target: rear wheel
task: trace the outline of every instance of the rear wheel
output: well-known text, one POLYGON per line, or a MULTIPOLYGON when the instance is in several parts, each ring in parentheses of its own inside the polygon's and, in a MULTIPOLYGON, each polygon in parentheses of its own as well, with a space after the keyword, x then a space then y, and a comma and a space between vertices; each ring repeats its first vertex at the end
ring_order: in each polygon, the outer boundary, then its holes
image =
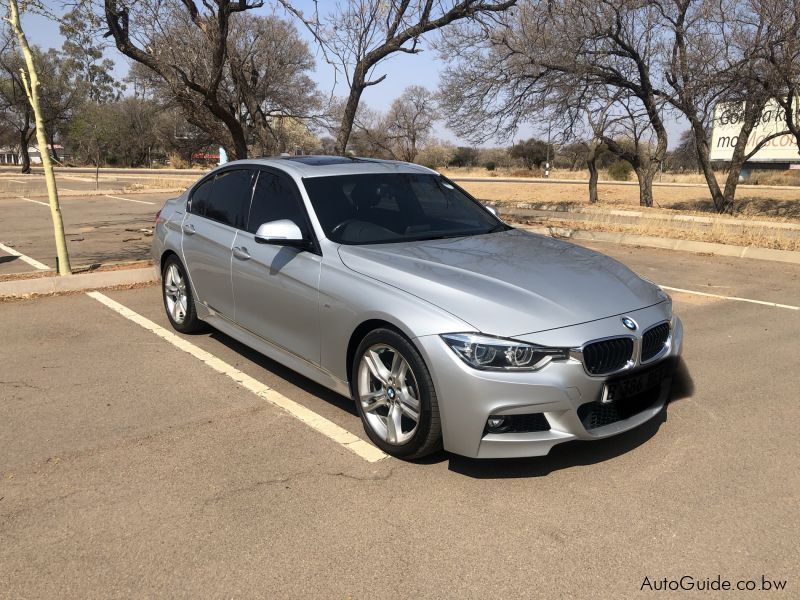
POLYGON ((387 329, 379 329, 371 332, 363 339, 356 352, 351 375, 356 405, 366 432, 371 441, 388 454, 401 458, 409 459, 421 457, 441 449, 442 445, 441 426, 437 400, 430 374, 420 355, 410 342, 397 332, 387 329))
POLYGON ((204 329, 204 323, 198 319, 190 285, 184 268, 177 256, 171 255, 165 262, 162 272, 162 295, 167 316, 173 328, 182 333, 194 333, 204 329))

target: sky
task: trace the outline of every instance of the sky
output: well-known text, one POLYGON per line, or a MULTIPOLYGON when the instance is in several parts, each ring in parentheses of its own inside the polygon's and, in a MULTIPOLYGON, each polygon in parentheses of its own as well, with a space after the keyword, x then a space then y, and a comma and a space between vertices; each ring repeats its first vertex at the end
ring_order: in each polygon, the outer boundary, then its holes
MULTIPOLYGON (((435 52, 423 43, 421 52, 414 55, 398 53, 380 63, 374 72, 375 78, 385 74, 387 78, 381 83, 366 89, 362 99, 370 108, 385 112, 393 100, 400 95, 405 88, 411 85, 421 85, 433 91, 438 87, 440 75, 444 65, 435 52)), ((23 25, 30 42, 45 48, 60 48, 63 42, 57 23, 41 16, 28 13, 23 16, 23 25)), ((308 41, 310 47, 316 54, 316 67, 314 76, 319 88, 324 94, 329 95, 337 78, 333 68, 326 63, 321 53, 317 51, 311 34, 297 23, 301 36, 308 41)), ((518 140, 534 136, 547 138, 547 127, 544 122, 541 127, 525 126, 515 135, 515 139, 498 139, 483 145, 509 145, 518 140)), ((112 44, 106 51, 106 55, 115 62, 115 76, 121 80, 127 73, 130 63, 112 44)), ((435 125, 434 136, 459 145, 472 145, 461 139, 439 122, 435 125)), ((681 130, 685 128, 676 122, 671 122, 668 127, 671 147, 676 145, 681 130)), ((295 6, 309 15, 313 12, 313 0, 296 0, 295 6)), ((266 7, 254 11, 259 14, 269 14, 273 11, 280 16, 289 18, 283 10, 266 7)), ((347 91, 344 78, 340 76, 337 89, 332 90, 338 95, 345 95, 347 91)), ((59 4, 58 0, 50 0, 47 4, 54 6, 59 4)))

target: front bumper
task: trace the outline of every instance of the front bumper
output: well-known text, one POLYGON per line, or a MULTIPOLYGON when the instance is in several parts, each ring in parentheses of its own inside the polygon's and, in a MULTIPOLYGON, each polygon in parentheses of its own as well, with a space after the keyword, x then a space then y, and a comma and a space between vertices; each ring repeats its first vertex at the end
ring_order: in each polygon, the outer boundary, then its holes
MULTIPOLYGON (((468 366, 437 336, 423 336, 415 340, 430 368, 436 391, 441 416, 445 449, 456 454, 477 458, 529 457, 546 455, 554 445, 572 440, 596 440, 619 434, 643 424, 661 412, 668 398, 671 384, 671 375, 667 377, 651 393, 642 410, 634 410, 630 416, 588 429, 579 415, 580 407, 589 403, 599 403, 606 383, 612 376, 593 376, 588 374, 579 360, 555 361, 536 372, 479 371, 468 366), (485 426, 489 415, 528 415, 542 412, 551 429, 544 431, 486 433, 485 426)), ((600 321, 528 336, 515 336, 519 339, 559 347, 576 347, 587 341, 619 333, 619 316, 600 321)), ((661 357, 645 366, 636 365, 626 373, 633 374, 666 361, 674 362, 682 350, 683 330, 681 321, 674 317, 667 347, 661 357)), ((639 334, 649 326, 669 317, 666 306, 656 306, 627 313, 641 325, 639 334)))

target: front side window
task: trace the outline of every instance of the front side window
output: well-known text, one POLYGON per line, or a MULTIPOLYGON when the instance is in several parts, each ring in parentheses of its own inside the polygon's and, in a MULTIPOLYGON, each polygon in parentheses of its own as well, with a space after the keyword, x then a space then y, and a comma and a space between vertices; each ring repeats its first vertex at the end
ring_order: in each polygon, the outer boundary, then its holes
MULTIPOLYGON (((244 229, 251 197, 253 172, 251 170, 239 169, 221 172, 215 178, 204 214, 205 217, 239 229, 244 229)), ((193 200, 193 213, 194 211, 194 198, 193 200)))
POLYGON ((247 231, 254 234, 262 224, 276 220, 287 219, 292 221, 298 226, 305 237, 309 237, 307 220, 296 185, 289 176, 265 171, 259 171, 247 225, 247 231))
POLYGON ((347 175, 307 178, 303 181, 316 214, 328 239, 341 244, 374 244, 487 234, 509 229, 479 203, 446 179, 433 174, 388 173, 347 175))

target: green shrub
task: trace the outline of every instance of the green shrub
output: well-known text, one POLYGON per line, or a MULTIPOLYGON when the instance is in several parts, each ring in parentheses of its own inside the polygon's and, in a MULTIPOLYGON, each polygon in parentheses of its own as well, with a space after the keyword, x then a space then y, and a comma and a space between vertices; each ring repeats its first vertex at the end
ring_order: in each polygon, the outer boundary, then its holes
POLYGON ((609 176, 612 180, 619 181, 627 181, 633 169, 629 162, 624 160, 617 160, 609 166, 608 171, 609 176))

